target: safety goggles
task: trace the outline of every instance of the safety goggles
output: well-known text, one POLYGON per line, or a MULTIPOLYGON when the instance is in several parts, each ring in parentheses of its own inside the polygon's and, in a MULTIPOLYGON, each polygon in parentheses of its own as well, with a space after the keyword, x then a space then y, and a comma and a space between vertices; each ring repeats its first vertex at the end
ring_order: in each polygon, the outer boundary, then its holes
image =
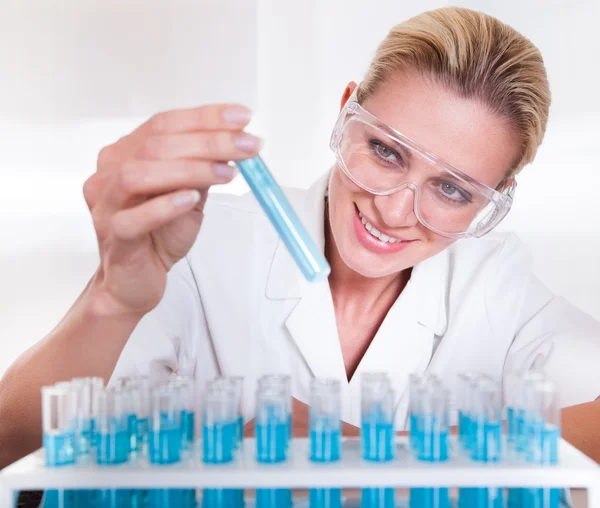
POLYGON ((409 189, 413 192, 414 212, 420 223, 436 233, 451 238, 481 237, 496 227, 507 214, 512 206, 516 184, 515 179, 506 179, 496 190, 473 178, 429 152, 398 131, 389 126, 367 111, 356 100, 356 89, 340 113, 331 137, 330 147, 336 155, 337 163, 346 176, 359 187, 375 195, 389 195, 409 189))

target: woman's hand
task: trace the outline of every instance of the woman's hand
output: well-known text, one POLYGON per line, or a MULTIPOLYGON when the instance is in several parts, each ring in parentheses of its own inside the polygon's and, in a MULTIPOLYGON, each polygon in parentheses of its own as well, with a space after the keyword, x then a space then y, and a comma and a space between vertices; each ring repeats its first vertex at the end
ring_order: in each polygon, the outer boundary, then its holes
POLYGON ((211 105, 192 109, 176 110, 157 114, 130 134, 101 150, 96 171, 84 184, 84 196, 92 215, 100 252, 100 266, 92 282, 93 308, 99 315, 143 315, 158 304, 165 290, 167 273, 176 262, 186 255, 196 239, 202 221, 204 205, 210 185, 230 182, 234 175, 234 169, 223 161, 243 160, 255 156, 261 147, 260 139, 243 132, 252 115, 247 108, 236 105, 211 105))

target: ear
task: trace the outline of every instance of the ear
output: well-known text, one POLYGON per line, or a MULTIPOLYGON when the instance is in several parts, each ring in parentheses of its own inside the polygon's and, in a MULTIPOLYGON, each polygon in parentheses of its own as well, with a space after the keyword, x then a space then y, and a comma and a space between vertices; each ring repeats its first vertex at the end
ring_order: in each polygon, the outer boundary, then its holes
POLYGON ((356 82, 352 81, 347 85, 347 86, 342 96, 340 110, 343 109, 346 103, 350 97, 357 87, 357 86, 356 82))

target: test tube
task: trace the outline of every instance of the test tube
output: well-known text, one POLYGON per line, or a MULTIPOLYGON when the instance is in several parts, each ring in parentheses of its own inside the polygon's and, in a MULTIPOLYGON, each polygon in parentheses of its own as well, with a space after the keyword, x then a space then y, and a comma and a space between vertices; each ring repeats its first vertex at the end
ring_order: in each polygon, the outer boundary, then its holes
POLYGON ((64 385, 60 386, 45 386, 41 388, 42 400, 43 443, 46 465, 50 467, 62 466, 75 463, 77 450, 76 436, 77 408, 77 394, 71 387, 64 385))
MULTIPOLYGON (((448 405, 449 393, 438 377, 432 377, 427 379, 416 393, 418 398, 415 402, 416 424, 419 437, 419 445, 416 456, 420 461, 441 462, 449 459, 449 442, 448 405)), ((433 488, 410 488, 410 508, 450 508, 450 502, 449 489, 445 487, 437 487, 433 488)))
POLYGON ((98 393, 99 412, 96 423, 96 429, 98 436, 98 441, 96 455, 96 463, 104 465, 108 465, 126 463, 129 457, 130 447, 127 402, 127 395, 120 386, 107 388, 107 389, 98 393))
POLYGON ((243 392, 244 378, 240 376, 223 376, 215 379, 211 384, 219 384, 229 388, 234 392, 235 399, 236 421, 236 426, 234 438, 234 449, 238 449, 242 447, 244 433, 243 410, 243 392))
POLYGON ((227 463, 233 461, 234 439, 236 428, 236 403, 235 392, 224 386, 218 386, 208 387, 204 396, 203 411, 203 462, 212 464, 227 463))
POLYGON ((130 395, 130 399, 135 417, 135 428, 132 429, 131 438, 132 451, 142 455, 147 455, 148 433, 148 423, 150 408, 150 391, 148 378, 143 376, 133 377, 128 379, 126 387, 130 395))
POLYGON ((409 440, 410 449, 415 455, 420 446, 420 442, 417 421, 416 402, 419 398, 419 392, 422 388, 423 382, 423 377, 419 374, 414 373, 409 376, 409 440))
POLYGON ((522 453, 526 451, 527 445, 526 414, 528 392, 533 384, 539 381, 543 381, 546 377, 542 371, 534 370, 522 372, 520 378, 515 386, 518 390, 514 393, 515 397, 516 413, 515 418, 516 434, 514 444, 514 448, 517 453, 522 453))
MULTIPOLYGON (((525 421, 527 441, 525 449, 525 460, 530 464, 554 465, 558 463, 558 447, 560 436, 560 410, 558 402, 556 386, 552 381, 545 379, 530 382, 528 390, 525 395, 525 421)), ((546 508, 558 508, 560 500, 561 489, 555 488, 527 488, 522 491, 522 506, 529 508, 542 506, 546 508)))
POLYGON ((287 415, 287 424, 288 440, 291 440, 293 435, 292 401, 291 390, 291 376, 286 374, 270 374, 261 376, 258 380, 258 389, 269 387, 273 387, 284 391, 285 395, 287 415))
POLYGON ((258 387, 256 398, 256 408, 255 425, 257 462, 276 463, 285 461, 288 457, 289 439, 289 396, 286 390, 280 387, 271 385, 266 385, 258 387))
POLYGON ((422 445, 419 451, 418 458, 420 460, 434 462, 440 462, 448 459, 448 435, 449 431, 448 424, 448 393, 446 389, 441 386, 436 382, 428 384, 420 393, 421 397, 420 403, 417 404, 418 418, 417 423, 420 435, 422 436, 422 445))
MULTIPOLYGON (((309 459, 314 462, 334 462, 340 460, 341 440, 341 407, 340 382, 336 379, 323 379, 313 378, 310 385, 309 412, 309 424, 310 444, 309 459)), ((312 488, 309 492, 310 508, 341 508, 341 488, 312 488)))
POLYGON ((361 434, 362 454, 363 460, 374 461, 388 461, 393 459, 395 455, 394 410, 393 392, 388 377, 378 373, 368 375, 362 375, 361 380, 361 434))
POLYGON ((181 424, 180 419, 181 415, 177 393, 171 386, 159 385, 151 390, 151 400, 148 439, 148 448, 149 462, 153 464, 167 464, 179 462, 181 457, 181 424))
POLYGON ((195 442, 195 415, 193 389, 193 380, 190 378, 179 376, 169 381, 176 391, 180 408, 181 433, 182 443, 181 442, 182 451, 186 451, 192 448, 195 442))
POLYGON ((474 387, 474 381, 478 378, 476 373, 460 373, 458 383, 458 401, 459 405, 458 426, 458 441, 464 451, 469 451, 471 444, 470 440, 471 436, 471 419, 472 403, 474 387))
POLYGON ((321 251, 308 234, 277 183, 259 155, 255 157, 236 163, 254 195, 275 228, 292 257, 306 278, 310 282, 326 279, 330 272, 330 267, 321 251))

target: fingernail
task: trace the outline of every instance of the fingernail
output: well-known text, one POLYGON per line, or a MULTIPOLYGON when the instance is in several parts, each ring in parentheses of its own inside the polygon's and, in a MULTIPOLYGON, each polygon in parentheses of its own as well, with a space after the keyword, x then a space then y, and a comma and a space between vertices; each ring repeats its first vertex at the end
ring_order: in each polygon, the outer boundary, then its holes
POLYGON ((262 147, 263 143, 263 139, 247 134, 241 134, 236 137, 235 142, 236 147, 241 150, 248 152, 255 152, 259 151, 262 147))
POLYGON ((182 208, 189 207, 196 204, 200 199, 200 192, 196 190, 192 190, 187 192, 178 194, 174 196, 172 201, 174 206, 178 208, 182 208))
POLYGON ((238 124, 245 125, 251 120, 252 114, 251 110, 244 107, 235 107, 228 109, 223 112, 223 117, 226 122, 233 124, 238 124))
POLYGON ((215 163, 212 168, 214 173, 217 177, 227 179, 232 178, 236 169, 228 164, 224 163, 215 163))

